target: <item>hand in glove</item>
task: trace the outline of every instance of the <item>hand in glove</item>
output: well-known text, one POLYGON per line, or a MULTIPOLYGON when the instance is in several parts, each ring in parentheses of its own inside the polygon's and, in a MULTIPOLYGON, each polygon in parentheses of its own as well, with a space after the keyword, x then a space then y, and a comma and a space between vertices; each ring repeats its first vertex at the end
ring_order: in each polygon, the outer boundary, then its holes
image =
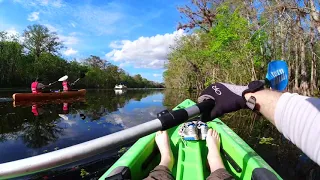
POLYGON ((213 100, 215 101, 215 105, 211 112, 211 119, 222 116, 223 115, 230 112, 236 111, 242 109, 248 108, 246 99, 244 97, 245 94, 251 92, 255 92, 263 89, 264 87, 264 83, 260 81, 252 81, 246 86, 242 86, 230 84, 222 83, 215 83, 206 88, 201 94, 199 98, 198 97, 198 102, 201 102, 205 100, 213 100))

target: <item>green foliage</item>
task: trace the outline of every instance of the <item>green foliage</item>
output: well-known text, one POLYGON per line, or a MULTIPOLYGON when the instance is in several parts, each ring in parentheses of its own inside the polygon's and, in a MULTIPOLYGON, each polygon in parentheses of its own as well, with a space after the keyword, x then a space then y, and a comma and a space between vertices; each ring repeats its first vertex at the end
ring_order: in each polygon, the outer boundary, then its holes
POLYGON ((0 67, 0 71, 2 75, 0 77, 0 84, 7 83, 11 80, 16 80, 16 78, 14 75, 15 72, 18 68, 21 63, 23 57, 22 53, 23 51, 23 47, 16 41, 7 41, 7 39, 2 39, 0 42, 0 63, 1 61, 0 67))
POLYGON ((81 169, 80 174, 81 177, 84 178, 90 174, 84 169, 81 169))
POLYGON ((127 147, 122 147, 118 152, 118 156, 120 156, 126 152, 129 148, 127 147))
POLYGON ((201 90, 210 84, 217 81, 223 81, 235 83, 246 83, 251 80, 253 75, 262 76, 259 67, 263 64, 262 60, 266 59, 260 51, 260 46, 267 42, 267 36, 262 32, 256 32, 253 36, 250 30, 250 26, 245 18, 241 16, 239 10, 230 8, 228 4, 223 4, 216 8, 217 12, 213 26, 209 31, 196 31, 176 41, 176 44, 169 55, 169 62, 167 65, 167 71, 165 71, 164 76, 166 87, 174 88, 191 89, 201 90))
POLYGON ((318 16, 319 14, 308 11, 310 5, 300 3, 296 0, 291 3, 285 1, 283 4, 284 9, 277 8, 277 2, 273 1, 262 1, 258 4, 247 0, 240 1, 236 0, 221 1, 203 0, 192 0, 189 4, 177 8, 181 15, 182 22, 179 22, 178 29, 188 29, 193 31, 183 38, 176 41, 176 45, 172 49, 167 66, 168 70, 164 73, 165 87, 185 89, 196 89, 200 91, 205 87, 214 82, 225 82, 241 84, 246 84, 253 80, 264 79, 268 63, 272 60, 282 59, 286 61, 289 67, 289 74, 290 82, 288 86, 288 90, 308 95, 316 95, 319 90, 319 58, 319 27, 313 17, 313 15, 318 16), (304 15, 294 9, 299 9, 305 13, 304 15))
POLYGON ((54 32, 50 32, 48 28, 46 26, 38 24, 35 24, 31 26, 26 27, 28 28, 23 32, 24 42, 24 47, 29 50, 31 54, 35 55, 36 59, 37 57, 38 59, 42 52, 47 52, 52 54, 56 54, 63 47, 61 42, 59 40, 56 33, 54 32))
POLYGON ((274 140, 272 137, 267 137, 269 138, 261 137, 263 138, 260 138, 259 144, 265 144, 269 145, 278 146, 275 144, 271 142, 274 140))
MULTIPOLYGON (((45 26, 39 25, 33 25, 27 27, 23 34, 24 38, 24 43, 19 42, 19 37, 14 36, 10 36, 5 32, 0 32, 0 83, 1 87, 29 87, 32 81, 41 76, 43 83, 47 84, 55 81, 64 75, 68 75, 70 81, 73 81, 80 77, 80 72, 86 72, 86 77, 82 80, 77 82, 74 88, 112 88, 117 84, 121 83, 126 85, 130 88, 163 87, 161 84, 153 82, 141 77, 139 74, 132 77, 122 69, 96 56, 90 56, 82 62, 72 61, 67 61, 58 55, 58 51, 63 47, 55 33, 48 30, 45 26), (28 50, 24 53, 24 48, 28 50)), ((61 88, 61 84, 57 83, 54 88, 61 88)))

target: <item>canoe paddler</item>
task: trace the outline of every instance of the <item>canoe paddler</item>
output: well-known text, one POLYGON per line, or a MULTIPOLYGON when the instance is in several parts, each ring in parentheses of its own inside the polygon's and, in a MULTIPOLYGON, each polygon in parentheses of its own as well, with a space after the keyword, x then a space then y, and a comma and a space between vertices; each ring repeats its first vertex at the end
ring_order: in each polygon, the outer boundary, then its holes
POLYGON ((43 90, 45 88, 50 86, 50 84, 48 85, 43 85, 45 84, 41 83, 42 79, 40 78, 35 78, 37 79, 33 82, 32 82, 31 86, 31 90, 33 94, 41 93, 43 90))
POLYGON ((320 99, 312 97, 304 96, 294 93, 284 92, 284 93, 268 89, 264 89, 263 83, 259 81, 253 81, 246 86, 242 86, 224 83, 216 83, 211 85, 201 93, 201 95, 198 100, 200 102, 207 99, 211 99, 215 100, 215 106, 212 110, 210 116, 213 118, 219 117, 227 113, 243 109, 250 109, 260 113, 276 127, 280 133, 281 133, 289 140, 299 148, 312 160, 320 166, 320 143, 319 139, 320 131, 320 99))
MULTIPOLYGON (((250 109, 261 114, 267 119, 288 139, 299 148, 311 159, 320 166, 320 143, 319 139, 320 129, 320 99, 318 98, 304 96, 294 93, 285 92, 284 93, 263 88, 265 84, 260 81, 254 81, 245 86, 223 83, 215 83, 206 88, 201 94, 197 101, 200 102, 207 100, 215 100, 215 106, 207 117, 211 119, 219 117, 227 113, 237 111, 241 109, 250 109)), ((159 149, 161 156, 160 164, 152 170, 146 180, 161 179, 174 179, 171 173, 171 169, 173 164, 173 159, 168 136, 167 131, 158 131, 155 140, 159 149)), ((211 173, 207 179, 234 179, 226 170, 221 160, 219 142, 219 135, 213 130, 209 129, 206 140, 208 148, 208 162, 210 167, 211 173)))
POLYGON ((71 87, 68 81, 66 80, 62 82, 63 90, 64 91, 71 91, 71 87))

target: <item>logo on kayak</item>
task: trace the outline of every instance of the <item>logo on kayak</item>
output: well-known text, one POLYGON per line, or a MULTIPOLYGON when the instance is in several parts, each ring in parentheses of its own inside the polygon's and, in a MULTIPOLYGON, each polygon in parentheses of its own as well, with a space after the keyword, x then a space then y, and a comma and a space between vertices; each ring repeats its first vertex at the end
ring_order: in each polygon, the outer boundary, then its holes
POLYGON ((221 95, 222 94, 218 87, 214 86, 212 86, 212 88, 215 92, 217 95, 221 95))

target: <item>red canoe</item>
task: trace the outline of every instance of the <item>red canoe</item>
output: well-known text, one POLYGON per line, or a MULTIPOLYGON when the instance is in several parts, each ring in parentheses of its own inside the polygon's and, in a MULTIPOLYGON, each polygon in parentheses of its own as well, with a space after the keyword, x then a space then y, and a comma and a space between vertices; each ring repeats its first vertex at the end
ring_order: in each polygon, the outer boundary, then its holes
POLYGON ((86 90, 85 89, 81 89, 77 91, 58 92, 46 93, 32 94, 34 93, 16 93, 12 96, 14 101, 39 101, 48 100, 61 99, 65 99, 79 97, 85 96, 86 92, 86 90))

